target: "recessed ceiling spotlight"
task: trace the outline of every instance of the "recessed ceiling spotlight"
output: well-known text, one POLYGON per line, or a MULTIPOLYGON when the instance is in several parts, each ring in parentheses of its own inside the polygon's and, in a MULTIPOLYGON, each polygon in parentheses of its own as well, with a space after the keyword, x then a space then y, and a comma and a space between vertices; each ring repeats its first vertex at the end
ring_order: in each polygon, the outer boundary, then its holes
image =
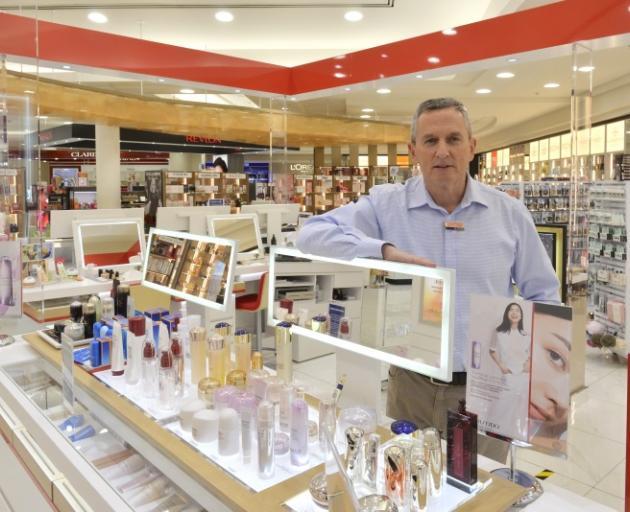
POLYGON ((287 111, 288 109, 288 107, 284 106, 282 107, 281 108, 282 111, 287 111))
POLYGON ((346 87, 344 90, 347 92, 351 91, 351 88, 350 87, 346 87))
POLYGON ((492 92, 492 90, 487 88, 480 88, 475 91, 478 94, 488 94, 492 92))
POLYGON ((297 101, 297 98, 295 97, 291 97, 290 100, 293 101, 297 101))
POLYGON ((336 72, 335 74, 334 72, 334 77, 337 78, 345 78, 346 76, 346 74, 341 72, 336 72))
POLYGON ((442 34, 448 36, 452 36, 457 34, 457 30, 453 28, 449 28, 442 30, 442 34))
POLYGON ((363 107, 362 112, 369 113, 374 112, 374 109, 372 108, 364 108, 363 107))
POLYGON ((39 118, 37 119, 43 120, 48 119, 48 116, 46 115, 39 115, 35 117, 39 118))
POLYGON ((185 88, 182 89, 181 88, 179 92, 182 94, 193 94, 196 92, 193 89, 185 88))
POLYGON ((507 62, 512 63, 517 62, 518 59, 513 57, 512 58, 508 58, 507 61, 507 62))
POLYGON ((66 70, 70 70, 71 68, 71 66, 67 65, 63 65, 62 68, 66 70))
POLYGON ((89 20, 95 23, 102 24, 107 23, 108 21, 108 17, 102 13, 97 11, 92 11, 87 16, 89 20))
POLYGON ((428 58, 427 61, 432 64, 437 64, 440 62, 440 58, 435 56, 432 56, 428 58))
POLYGON ((158 78, 158 82, 162 82, 161 83, 165 81, 166 80, 162 78, 158 78))
POLYGON ((360 115, 360 118, 363 119, 370 119, 371 117, 371 116, 367 114, 360 115))
POLYGON ((24 93, 29 94, 35 94, 35 92, 31 90, 24 90, 24 93))
POLYGON ((585 73, 593 71, 595 68, 595 67, 591 65, 587 65, 585 66, 581 66, 576 69, 579 71, 585 73))
POLYGON ((508 72, 500 72, 496 74, 497 79, 498 78, 505 79, 512 78, 515 76, 514 73, 508 72))
POLYGON ((351 22, 357 22, 363 19, 363 13, 359 11, 353 10, 345 12, 344 17, 345 20, 351 22))
POLYGON ((63 124, 66 125, 70 125, 74 123, 71 121, 64 121, 63 124))
POLYGON ((391 90, 387 88, 380 88, 375 91, 379 94, 390 94, 391 92, 391 90))
POLYGON ((556 88, 560 87, 560 84, 555 82, 547 82, 549 83, 545 83, 543 87, 549 89, 556 88))
POLYGON ((422 79, 423 77, 423 75, 421 74, 419 74, 414 77, 417 79, 422 79))
POLYGON ((216 20, 222 22, 226 23, 231 22, 234 20, 234 16, 231 12, 223 10, 216 12, 214 16, 216 20))

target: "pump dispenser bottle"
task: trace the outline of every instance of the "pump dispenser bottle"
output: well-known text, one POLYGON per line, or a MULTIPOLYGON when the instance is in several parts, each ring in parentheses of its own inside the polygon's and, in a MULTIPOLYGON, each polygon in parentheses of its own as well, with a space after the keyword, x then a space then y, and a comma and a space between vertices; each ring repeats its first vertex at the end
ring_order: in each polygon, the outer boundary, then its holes
POLYGON ((223 384, 225 381, 225 367, 224 344, 224 338, 217 334, 211 336, 208 342, 208 351, 209 373, 210 377, 217 380, 223 384))
POLYGON ((157 394, 158 383, 157 370, 157 363, 155 347, 152 334, 153 326, 153 321, 149 318, 145 317, 145 337, 143 347, 142 374, 142 383, 143 395, 147 398, 155 398, 157 394))
POLYGON ((304 392, 303 388, 298 388, 294 399, 291 406, 291 423, 290 446, 290 454, 291 464, 298 466, 306 465, 309 459, 308 448, 308 406, 304 398, 304 392))
POLYGON ((238 329, 234 335, 234 344, 236 355, 236 368, 246 373, 250 370, 251 358, 251 334, 247 333, 247 331, 243 329, 238 329))
POLYGON ((191 383, 193 386, 197 386, 200 380, 206 376, 206 329, 202 327, 196 327, 189 330, 191 357, 191 383))

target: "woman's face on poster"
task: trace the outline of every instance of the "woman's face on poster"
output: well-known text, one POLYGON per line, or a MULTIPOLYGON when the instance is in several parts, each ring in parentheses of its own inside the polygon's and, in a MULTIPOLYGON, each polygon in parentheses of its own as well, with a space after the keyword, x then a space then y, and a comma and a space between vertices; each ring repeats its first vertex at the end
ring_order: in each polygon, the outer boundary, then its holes
POLYGON ((550 426, 562 425, 567 422, 570 400, 569 387, 571 340, 571 321, 540 313, 534 315, 534 337, 532 351, 532 371, 529 415, 531 419, 545 422, 550 426))
POLYGON ((518 323, 522 318, 522 312, 520 306, 516 304, 512 304, 509 309, 508 313, 508 317, 511 323, 518 323))

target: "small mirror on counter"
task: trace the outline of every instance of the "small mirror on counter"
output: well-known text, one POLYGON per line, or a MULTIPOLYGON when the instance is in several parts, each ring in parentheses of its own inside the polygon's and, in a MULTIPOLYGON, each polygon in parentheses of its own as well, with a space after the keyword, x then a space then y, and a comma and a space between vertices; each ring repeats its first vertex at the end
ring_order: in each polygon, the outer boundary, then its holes
POLYGON ((75 256, 77 266, 80 272, 84 273, 88 266, 95 268, 112 268, 118 270, 126 270, 132 268, 139 268, 142 262, 145 250, 143 221, 135 219, 102 219, 98 220, 73 221, 73 225, 75 256))
POLYGON ((295 249, 273 248, 271 253, 268 319, 271 326, 286 320, 294 322, 293 330, 295 334, 358 353, 441 380, 450 381, 452 368, 453 347, 454 272, 449 269, 424 267, 384 261, 359 258, 349 261, 306 255, 295 249))
POLYGON ((214 309, 226 311, 232 289, 236 250, 236 246, 233 240, 195 235, 181 232, 150 229, 147 254, 143 268, 143 285, 165 292, 171 295, 198 303, 214 309))
POLYGON ((234 215, 216 215, 208 216, 208 233, 212 236, 234 240, 236 243, 237 257, 237 261, 244 261, 262 258, 264 255, 264 249, 262 244, 257 214, 236 214, 234 215))

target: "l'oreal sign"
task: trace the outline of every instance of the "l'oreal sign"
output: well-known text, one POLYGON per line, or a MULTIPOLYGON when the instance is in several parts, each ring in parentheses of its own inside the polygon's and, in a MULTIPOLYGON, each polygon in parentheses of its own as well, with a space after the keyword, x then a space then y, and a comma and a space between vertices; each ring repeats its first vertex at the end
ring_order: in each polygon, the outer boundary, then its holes
POLYGON ((289 164, 289 171, 297 173, 312 173, 314 169, 314 167, 312 164, 294 163, 293 164, 289 164))

